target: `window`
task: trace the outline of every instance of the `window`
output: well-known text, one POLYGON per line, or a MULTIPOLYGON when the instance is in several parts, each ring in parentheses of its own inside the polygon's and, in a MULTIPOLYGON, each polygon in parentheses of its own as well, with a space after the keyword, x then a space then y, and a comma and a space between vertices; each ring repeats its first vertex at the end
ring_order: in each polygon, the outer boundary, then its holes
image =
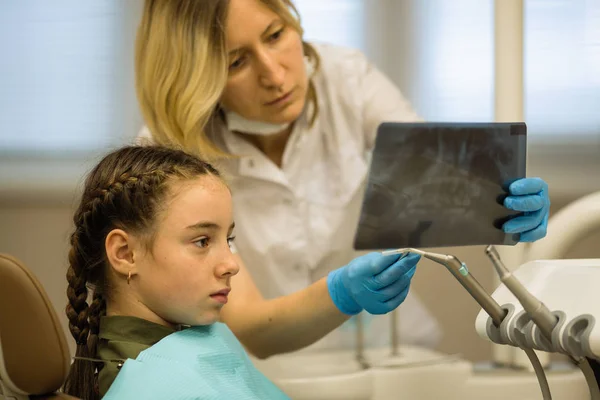
POLYGON ((526 118, 533 133, 549 139, 564 141, 572 141, 573 136, 589 141, 600 143, 600 2, 596 0, 525 0, 525 54, 526 118))
POLYGON ((0 2, 0 47, 3 53, 0 63, 0 154, 38 154, 48 153, 61 155, 83 153, 103 148, 123 138, 124 101, 130 86, 124 84, 123 73, 131 64, 125 59, 134 57, 123 52, 123 3, 119 0, 88 1, 66 0, 41 1, 33 0, 0 2))
POLYGON ((363 39, 364 37, 363 0, 296 0, 294 2, 302 20, 302 26, 304 29, 304 38, 309 41, 323 42, 335 44, 346 47, 363 48, 365 43, 363 39))
POLYGON ((301 17, 302 23, 304 30, 304 38, 309 41, 325 42, 348 47, 363 49, 365 45, 364 22, 364 0, 295 0, 295 4, 301 17))
MULTIPOLYGON (((347 0, 296 0, 306 31, 306 37, 358 48, 370 54, 372 48, 381 47, 387 56, 374 60, 404 91, 417 109, 427 120, 462 121, 491 121, 494 117, 494 67, 494 0, 405 0, 398 2, 347 0), (382 35, 372 35, 372 29, 382 29, 382 35), (410 30, 402 30, 396 26, 408 26, 410 30), (369 21, 375 15, 378 21, 369 21), (405 36, 410 36, 408 45, 405 36)), ((524 44, 525 114, 532 139, 565 139, 574 135, 590 142, 600 142, 600 26, 600 2, 596 0, 524 0, 524 44)))
POLYGON ((438 0, 413 2, 410 18, 415 18, 414 31, 418 56, 412 61, 418 64, 414 69, 418 75, 414 81, 415 88, 420 94, 414 102, 416 107, 426 120, 436 121, 479 122, 492 121, 494 117, 494 59, 493 0, 438 0))

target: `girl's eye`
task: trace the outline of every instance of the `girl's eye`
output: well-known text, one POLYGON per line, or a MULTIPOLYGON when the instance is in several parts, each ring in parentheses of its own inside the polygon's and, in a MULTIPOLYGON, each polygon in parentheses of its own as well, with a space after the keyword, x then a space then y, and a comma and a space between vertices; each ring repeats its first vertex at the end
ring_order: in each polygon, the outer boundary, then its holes
POLYGON ((235 239, 235 236, 232 236, 227 239, 227 240, 229 247, 231 247, 235 239))
POLYGON ((209 238, 207 237, 203 237, 195 241, 194 242, 195 245, 201 248, 204 248, 208 246, 209 242, 209 238))

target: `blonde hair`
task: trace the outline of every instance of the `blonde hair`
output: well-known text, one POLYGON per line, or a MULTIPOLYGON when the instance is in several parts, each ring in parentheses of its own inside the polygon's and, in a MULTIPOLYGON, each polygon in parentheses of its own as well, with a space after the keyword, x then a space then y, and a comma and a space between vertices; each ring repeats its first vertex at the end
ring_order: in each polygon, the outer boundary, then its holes
MULTIPOLYGON (((228 63, 225 30, 229 0, 146 0, 142 18, 137 33, 135 55, 136 91, 141 112, 156 144, 178 147, 209 160, 231 156, 211 140, 206 128, 213 123, 219 112, 218 103, 226 84, 228 76, 228 63)), ((302 36, 303 32, 298 12, 291 0, 259 0, 302 36)), ((314 104, 311 125, 319 112, 314 84, 310 81, 308 91, 308 101, 314 104)), ((310 44, 303 42, 304 53, 318 69, 319 63, 318 53, 310 44)))

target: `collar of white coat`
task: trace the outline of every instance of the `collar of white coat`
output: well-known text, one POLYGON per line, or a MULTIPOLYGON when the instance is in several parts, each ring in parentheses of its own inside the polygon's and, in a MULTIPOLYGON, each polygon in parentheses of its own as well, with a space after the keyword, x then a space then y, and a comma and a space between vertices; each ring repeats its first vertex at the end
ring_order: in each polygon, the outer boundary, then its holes
MULTIPOLYGON (((239 135, 233 132, 229 131, 224 123, 221 123, 220 129, 227 151, 239 157, 234 164, 236 164, 233 172, 240 177, 248 177, 275 182, 289 187, 289 183, 284 173, 283 169, 278 167, 267 158, 261 151, 239 135)), ((290 156, 290 152, 294 151, 294 145, 298 140, 302 140, 302 136, 306 134, 309 127, 309 118, 312 114, 314 107, 313 103, 307 103, 303 111, 299 117, 294 123, 283 157, 283 163, 285 166, 286 161, 290 156)))

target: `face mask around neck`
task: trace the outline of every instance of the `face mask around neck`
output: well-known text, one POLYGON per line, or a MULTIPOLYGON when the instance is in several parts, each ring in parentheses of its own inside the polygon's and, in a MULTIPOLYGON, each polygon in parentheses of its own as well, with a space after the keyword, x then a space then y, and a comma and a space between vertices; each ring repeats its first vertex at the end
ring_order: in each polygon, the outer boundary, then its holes
POLYGON ((234 112, 230 111, 225 111, 227 127, 230 131, 236 131, 256 135, 273 135, 282 132, 290 126, 290 123, 276 124, 268 123, 260 121, 249 120, 234 112))

